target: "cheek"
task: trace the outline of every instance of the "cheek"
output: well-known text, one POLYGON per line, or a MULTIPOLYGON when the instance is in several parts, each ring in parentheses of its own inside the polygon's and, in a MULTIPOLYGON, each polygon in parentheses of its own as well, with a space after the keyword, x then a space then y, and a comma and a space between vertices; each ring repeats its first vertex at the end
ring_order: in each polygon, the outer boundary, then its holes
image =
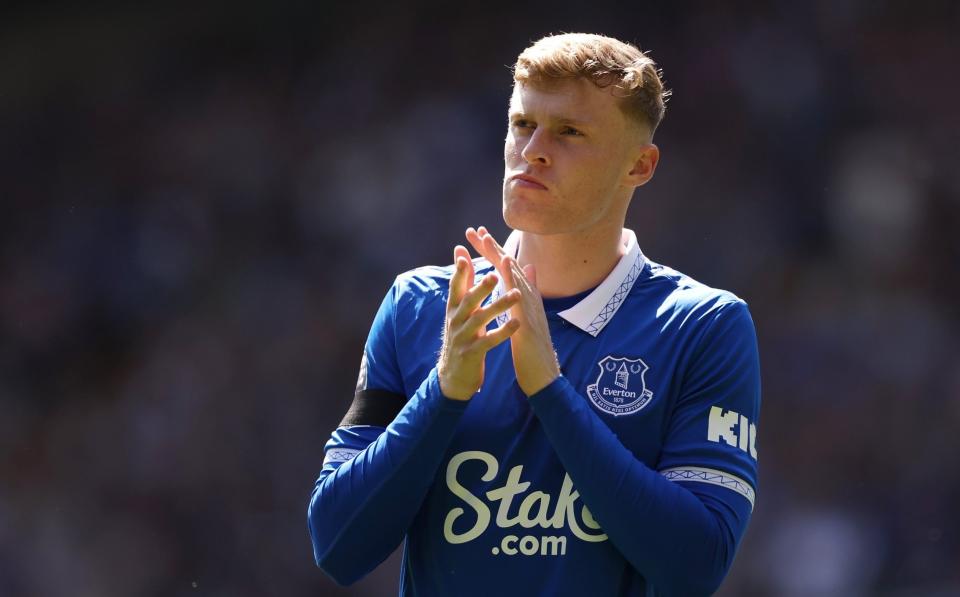
POLYGON ((512 135, 508 134, 504 143, 504 158, 506 163, 514 163, 519 157, 521 147, 518 146, 516 138, 512 135))
POLYGON ((593 179, 595 185, 602 188, 613 187, 619 176, 619 168, 616 156, 612 155, 608 152, 598 151, 589 156, 583 163, 588 166, 584 169, 593 175, 589 177, 593 179))
POLYGON ((580 198, 581 204, 585 209, 594 210, 599 206, 605 204, 607 200, 614 192, 618 178, 616 169, 612 167, 608 159, 594 159, 595 155, 589 158, 579 161, 574 172, 570 176, 566 191, 570 196, 580 198))

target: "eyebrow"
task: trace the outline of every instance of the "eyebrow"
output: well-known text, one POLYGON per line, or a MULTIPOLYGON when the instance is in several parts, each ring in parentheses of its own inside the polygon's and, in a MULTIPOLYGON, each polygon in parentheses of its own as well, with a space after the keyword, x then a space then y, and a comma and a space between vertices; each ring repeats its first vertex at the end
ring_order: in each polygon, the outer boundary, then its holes
MULTIPOLYGON (((547 115, 547 120, 559 124, 576 126, 581 127, 589 126, 591 123, 588 121, 580 120, 560 115, 547 115)), ((536 120, 532 115, 518 111, 510 111, 508 114, 508 120, 521 119, 531 119, 536 120)))

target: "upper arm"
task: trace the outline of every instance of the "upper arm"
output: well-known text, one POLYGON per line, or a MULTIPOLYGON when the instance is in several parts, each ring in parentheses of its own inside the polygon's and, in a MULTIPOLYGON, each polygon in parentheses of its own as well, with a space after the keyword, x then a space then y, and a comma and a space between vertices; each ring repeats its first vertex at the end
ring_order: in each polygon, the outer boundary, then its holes
POLYGON ((396 332, 397 284, 394 284, 383 299, 372 324, 364 349, 354 397, 349 408, 325 447, 324 469, 335 468, 351 458, 377 438, 405 405, 407 398, 396 350, 396 332))
POLYGON ((680 393, 669 421, 658 469, 666 478, 682 483, 723 519, 736 542, 740 540, 754 506, 757 486, 757 459, 756 440, 760 401, 760 375, 756 336, 753 322, 746 304, 740 300, 719 304, 707 313, 706 329, 692 354, 682 379, 680 393))
POLYGON ((397 353, 397 336, 396 332, 398 285, 395 283, 386 294, 376 314, 365 344, 356 390, 357 393, 372 390, 406 395, 397 353))

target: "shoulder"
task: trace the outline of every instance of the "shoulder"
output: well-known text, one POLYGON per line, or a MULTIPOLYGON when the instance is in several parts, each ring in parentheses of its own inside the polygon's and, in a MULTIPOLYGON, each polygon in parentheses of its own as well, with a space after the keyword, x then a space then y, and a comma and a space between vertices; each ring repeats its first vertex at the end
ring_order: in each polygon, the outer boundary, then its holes
MULTIPOLYGON (((436 302, 445 303, 449 290, 450 279, 455 267, 451 264, 443 266, 428 265, 409 270, 398 275, 393 284, 394 299, 399 307, 420 309, 436 302)), ((473 260, 476 277, 480 277, 493 269, 492 265, 482 258, 477 258, 473 260)))
POLYGON ((652 294, 657 302, 658 316, 680 319, 682 323, 689 324, 699 323, 709 325, 719 319, 734 318, 745 318, 749 320, 749 308, 745 300, 730 291, 710 286, 670 267, 648 260, 643 278, 634 289, 638 292, 652 294))

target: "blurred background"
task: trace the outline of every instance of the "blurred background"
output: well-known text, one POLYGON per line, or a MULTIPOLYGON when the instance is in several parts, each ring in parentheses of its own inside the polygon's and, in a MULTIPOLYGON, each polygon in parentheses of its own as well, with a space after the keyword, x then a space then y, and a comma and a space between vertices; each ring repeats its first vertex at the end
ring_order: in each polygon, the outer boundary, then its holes
POLYGON ((465 226, 487 224, 501 237, 500 190, 510 63, 529 42, 554 31, 603 32, 650 49, 675 94, 656 139, 664 158, 653 181, 637 193, 628 220, 647 255, 709 284, 733 290, 750 303, 760 338, 764 397, 760 430, 761 489, 754 518, 721 596, 960 596, 960 76, 960 10, 955 2, 828 0, 782 2, 632 3, 603 9, 549 4, 420 5, 308 2, 271 6, 79 6, 58 1, 8 5, 0 15, 0 596, 242 596, 391 595, 397 591, 397 554, 353 588, 338 589, 314 565, 304 515, 326 440, 351 401, 363 343, 378 304, 397 273, 422 264, 447 264, 465 226))

